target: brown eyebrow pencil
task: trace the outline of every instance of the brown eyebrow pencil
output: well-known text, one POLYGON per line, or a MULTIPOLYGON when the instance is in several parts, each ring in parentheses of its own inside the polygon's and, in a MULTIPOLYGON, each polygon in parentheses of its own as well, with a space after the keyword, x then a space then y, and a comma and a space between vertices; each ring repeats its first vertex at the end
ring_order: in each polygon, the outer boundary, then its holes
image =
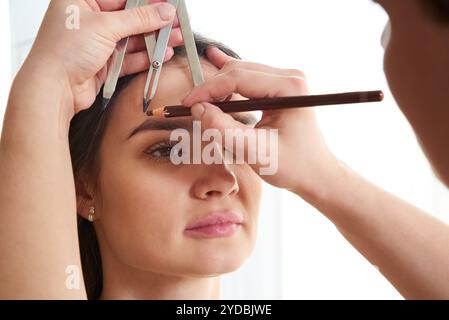
MULTIPOLYGON (((383 91, 367 91, 363 92, 355 92, 332 94, 283 97, 244 100, 212 103, 226 113, 232 113, 269 110, 282 109, 301 108, 321 106, 336 105, 364 103, 379 102, 383 100, 384 96, 383 91)), ((151 117, 164 118, 186 117, 191 116, 191 109, 181 105, 169 106, 148 111, 147 115, 151 117)))

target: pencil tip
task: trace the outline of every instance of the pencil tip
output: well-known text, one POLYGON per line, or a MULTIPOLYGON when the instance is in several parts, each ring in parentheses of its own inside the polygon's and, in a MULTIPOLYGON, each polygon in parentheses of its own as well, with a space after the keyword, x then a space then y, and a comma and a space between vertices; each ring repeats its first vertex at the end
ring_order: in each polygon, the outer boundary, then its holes
POLYGON ((152 117, 154 116, 154 114, 152 110, 150 110, 146 112, 147 116, 152 117))
POLYGON ((151 102, 151 100, 148 100, 144 99, 143 102, 143 109, 144 113, 148 111, 149 106, 151 102))
POLYGON ((102 105, 103 110, 105 110, 108 106, 110 101, 111 100, 107 98, 103 98, 102 105))

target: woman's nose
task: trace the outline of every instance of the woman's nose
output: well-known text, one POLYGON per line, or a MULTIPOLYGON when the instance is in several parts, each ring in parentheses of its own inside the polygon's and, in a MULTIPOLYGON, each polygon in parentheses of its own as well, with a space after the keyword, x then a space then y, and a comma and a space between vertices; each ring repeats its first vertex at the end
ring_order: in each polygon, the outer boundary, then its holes
POLYGON ((229 171, 222 165, 217 165, 209 165, 207 170, 201 178, 196 181, 193 187, 193 192, 195 197, 203 200, 214 197, 223 198, 238 193, 239 187, 236 177, 234 173, 229 171))
POLYGON ((223 156, 221 158, 222 162, 209 165, 203 165, 199 168, 200 176, 195 182, 193 186, 193 192, 195 197, 199 199, 207 199, 213 197, 223 198, 235 194, 239 192, 239 186, 237 177, 231 165, 227 164, 223 156))

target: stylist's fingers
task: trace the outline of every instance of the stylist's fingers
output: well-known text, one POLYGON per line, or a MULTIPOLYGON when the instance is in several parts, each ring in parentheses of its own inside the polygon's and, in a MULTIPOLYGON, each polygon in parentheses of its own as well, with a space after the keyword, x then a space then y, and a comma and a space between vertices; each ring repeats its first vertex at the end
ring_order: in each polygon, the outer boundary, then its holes
POLYGON ((229 56, 226 53, 215 47, 212 47, 207 49, 208 60, 218 68, 221 69, 218 73, 225 73, 233 69, 239 68, 256 71, 262 72, 282 75, 289 76, 294 76, 299 77, 305 79, 305 75, 302 71, 294 69, 283 69, 261 64, 239 60, 229 56))
POLYGON ((113 0, 115 1, 107 0, 87 0, 87 2, 91 5, 93 5, 93 3, 96 3, 101 11, 111 11, 120 10, 124 8, 127 0, 113 0))
POLYGON ((206 50, 206 53, 209 61, 219 69, 222 69, 227 62, 235 59, 231 57, 219 49, 215 47, 211 47, 206 50))
MULTIPOLYGON (((120 76, 121 77, 146 71, 149 69, 150 65, 149 59, 147 51, 139 51, 141 52, 130 53, 126 54, 123 63, 120 76)), ((168 47, 166 53, 165 57, 165 61, 169 60, 173 57, 174 53, 174 49, 172 47, 168 47)))
POLYGON ((166 3, 158 3, 156 4, 148 5, 126 10, 107 12, 102 12, 103 22, 105 23, 105 27, 111 34, 112 40, 116 42, 129 36, 151 32, 162 28, 172 22, 176 13, 176 9, 173 5, 166 3))
MULTIPOLYGON (((233 57, 229 56, 221 50, 215 47, 212 47, 207 49, 206 53, 210 62, 220 69, 217 75, 227 73, 234 69, 242 69, 255 71, 269 74, 273 74, 285 76, 289 76, 298 77, 305 80, 305 76, 303 72, 299 70, 293 69, 281 69, 266 65, 239 60, 233 57)), ((302 92, 296 94, 307 94, 308 90, 306 86, 303 86, 302 92)), ((229 100, 230 96, 227 99, 221 98, 215 101, 222 101, 229 100)), ((271 113, 271 111, 268 111, 264 113, 271 113)), ((306 82, 304 80, 304 85, 306 82)))
POLYGON ((219 101, 228 96, 234 93, 238 93, 247 98, 269 98, 282 96, 299 95, 304 94, 307 87, 304 79, 296 76, 287 76, 275 74, 270 74, 262 72, 244 69, 233 69, 225 73, 220 74, 207 81, 202 85, 193 89, 189 95, 183 101, 184 106, 191 107, 194 103, 219 101))
MULTIPOLYGON (((126 0, 113 0, 115 1, 109 0, 84 0, 93 8, 94 8, 98 6, 98 9, 102 11, 115 11, 124 9, 126 5, 126 0)), ((164 0, 146 0, 146 4, 151 4, 163 2, 167 2, 164 0)), ((173 27, 176 28, 180 26, 178 17, 176 16, 175 15, 174 23, 173 27)))
POLYGON ((137 35, 129 38, 127 49, 126 53, 133 53, 142 51, 146 49, 145 41, 143 35, 137 35))
MULTIPOLYGON (((127 0, 86 0, 89 4, 96 3, 102 11, 111 11, 120 10, 124 8, 126 4, 127 0)), ((168 2, 165 0, 144 0, 145 4, 151 4, 163 2, 168 2)))
MULTIPOLYGON (((167 0, 146 0, 142 0, 143 3, 145 1, 145 4, 152 4, 164 2, 167 2, 167 0)), ((179 27, 179 21, 177 17, 175 17, 174 23, 174 27, 179 27)))
POLYGON ((236 128, 240 129, 244 131, 253 129, 236 120, 229 114, 225 114, 221 109, 214 105, 206 102, 198 103, 192 106, 192 113, 193 119, 197 121, 201 121, 204 127, 211 128, 215 128, 224 133, 225 130, 229 128, 236 128))
MULTIPOLYGON (((224 113, 221 109, 214 105, 206 102, 199 103, 192 106, 192 115, 194 120, 201 121, 201 126, 202 130, 213 129, 218 130, 225 137, 227 130, 235 130, 234 134, 242 134, 242 137, 248 136, 249 131, 257 133, 257 129, 248 126, 236 120, 229 114, 224 113)), ((227 150, 234 154, 250 154, 257 145, 256 141, 252 141, 249 139, 241 139, 242 143, 233 144, 233 150, 227 150)), ((257 138, 257 134, 253 135, 257 138)))
MULTIPOLYGON (((141 51, 146 50, 146 47, 145 40, 143 35, 138 35, 130 37, 127 49, 128 54, 129 53, 133 53, 141 51)), ((178 28, 172 30, 172 32, 169 39, 168 46, 171 47, 177 47, 182 45, 183 44, 183 40, 181 32, 182 31, 178 28)))

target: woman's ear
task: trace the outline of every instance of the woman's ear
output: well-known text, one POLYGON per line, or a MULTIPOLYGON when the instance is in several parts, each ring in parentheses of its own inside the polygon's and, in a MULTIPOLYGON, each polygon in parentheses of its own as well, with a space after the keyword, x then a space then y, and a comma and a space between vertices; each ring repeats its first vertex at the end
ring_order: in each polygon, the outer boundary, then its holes
POLYGON ((77 213, 81 216, 86 219, 88 219, 89 211, 89 207, 94 206, 93 199, 94 199, 93 194, 90 190, 86 179, 81 178, 77 178, 75 182, 76 195, 77 209, 77 213))

